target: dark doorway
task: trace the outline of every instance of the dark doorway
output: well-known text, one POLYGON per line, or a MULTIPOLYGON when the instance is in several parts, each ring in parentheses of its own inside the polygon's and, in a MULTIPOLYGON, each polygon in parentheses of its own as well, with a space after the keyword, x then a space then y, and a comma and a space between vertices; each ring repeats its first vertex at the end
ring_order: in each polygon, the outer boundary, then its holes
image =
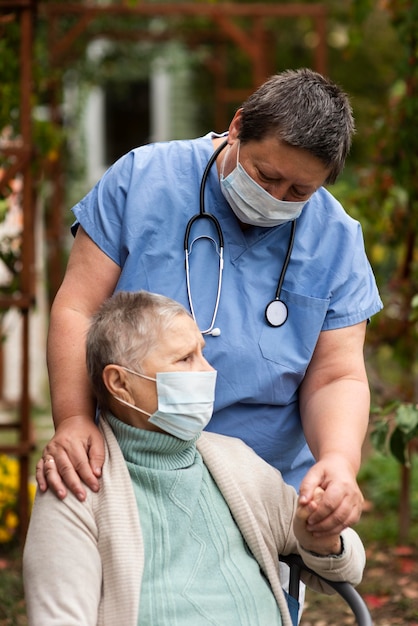
POLYGON ((105 85, 105 153, 106 165, 110 165, 120 157, 131 149, 148 142, 150 134, 150 85, 148 80, 133 82, 121 82, 117 81, 109 82, 105 85))

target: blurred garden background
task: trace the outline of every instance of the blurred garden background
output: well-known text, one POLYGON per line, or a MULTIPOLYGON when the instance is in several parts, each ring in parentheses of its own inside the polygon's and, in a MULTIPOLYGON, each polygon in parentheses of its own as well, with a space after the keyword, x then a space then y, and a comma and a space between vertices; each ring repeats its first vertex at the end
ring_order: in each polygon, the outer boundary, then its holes
MULTIPOLYGON (((242 100, 270 74, 284 69, 307 66, 327 74, 350 94, 358 129, 345 171, 331 191, 363 226, 367 252, 386 308, 368 325, 366 360, 372 394, 369 437, 365 443, 360 481, 367 503, 358 529, 367 547, 369 562, 361 589, 377 624, 418 624, 418 365, 417 361, 418 303, 418 3, 414 0, 353 0, 234 2, 203 0, 182 3, 129 0, 50 1, 46 0, 0 0, 0 551, 0 626, 26 624, 20 574, 21 547, 34 490, 34 465, 52 430, 45 360, 45 344, 49 307, 62 277, 71 240, 71 208, 114 160, 132 147, 151 141, 198 136, 212 130, 222 132, 242 100)), ((309 596, 302 624, 353 624, 338 601, 309 596)))

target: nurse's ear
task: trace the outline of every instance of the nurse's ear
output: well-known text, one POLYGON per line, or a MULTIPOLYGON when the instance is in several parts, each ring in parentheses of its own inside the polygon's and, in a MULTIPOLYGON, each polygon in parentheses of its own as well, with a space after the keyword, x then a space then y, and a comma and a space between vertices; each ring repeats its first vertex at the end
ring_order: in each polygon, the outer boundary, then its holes
POLYGON ((241 120, 243 109, 239 108, 235 114, 230 124, 229 128, 228 139, 228 143, 231 145, 240 138, 239 137, 241 126, 241 120))

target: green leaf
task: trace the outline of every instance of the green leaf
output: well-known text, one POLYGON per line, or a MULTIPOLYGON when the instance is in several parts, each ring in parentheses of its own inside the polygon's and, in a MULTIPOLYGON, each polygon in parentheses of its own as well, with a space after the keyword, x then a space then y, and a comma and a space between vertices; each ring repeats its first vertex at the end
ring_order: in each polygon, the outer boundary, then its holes
POLYGON ((386 445, 389 429, 389 425, 387 421, 383 420, 378 420, 375 424, 373 429, 370 434, 370 439, 373 446, 376 450, 383 453, 387 453, 386 445))
POLYGON ((397 427, 393 432, 390 438, 389 444, 390 450, 392 454, 400 464, 410 467, 409 457, 407 451, 407 442, 404 437, 403 433, 397 427))
POLYGON ((411 404, 401 404, 396 411, 395 416, 395 421, 397 426, 401 431, 407 435, 414 436, 414 432, 418 427, 418 411, 415 405, 411 404))
POLYGON ((378 415, 382 417, 390 414, 401 405, 399 400, 394 400, 389 402, 383 407, 381 407, 375 406, 371 407, 371 413, 374 415, 378 415))

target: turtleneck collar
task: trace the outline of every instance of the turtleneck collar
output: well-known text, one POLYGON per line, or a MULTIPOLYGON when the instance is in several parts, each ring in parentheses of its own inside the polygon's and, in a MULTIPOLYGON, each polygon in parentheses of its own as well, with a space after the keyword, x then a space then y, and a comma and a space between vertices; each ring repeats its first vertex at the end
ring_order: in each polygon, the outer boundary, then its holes
POLYGON ((118 442, 126 462, 154 469, 167 470, 175 470, 187 468, 193 464, 197 453, 196 444, 199 435, 190 441, 181 440, 166 433, 144 430, 126 424, 107 412, 104 417, 108 422, 118 442))

